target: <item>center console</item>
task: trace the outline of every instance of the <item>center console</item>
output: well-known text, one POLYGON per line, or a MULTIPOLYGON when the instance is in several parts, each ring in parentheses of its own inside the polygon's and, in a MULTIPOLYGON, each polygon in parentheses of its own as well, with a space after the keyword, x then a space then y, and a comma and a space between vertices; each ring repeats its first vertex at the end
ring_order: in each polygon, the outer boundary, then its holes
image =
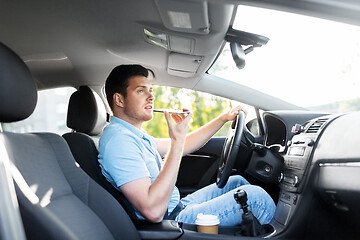
MULTIPOLYGON (((139 231, 141 239, 146 240, 157 240, 162 239, 166 240, 175 239, 226 239, 237 240, 241 235, 241 226, 220 226, 218 234, 207 234, 201 233, 197 231, 197 226, 194 224, 180 223, 173 220, 164 220, 160 223, 151 223, 144 220, 140 220, 134 223, 139 231)), ((273 232, 272 226, 266 224, 266 232, 269 233, 273 232)), ((253 239, 259 239, 263 236, 258 237, 253 239)))
POLYGON ((284 171, 280 174, 279 179, 280 194, 274 218, 274 223, 278 232, 285 228, 289 221, 291 220, 298 205, 301 200, 301 196, 310 163, 309 162, 312 157, 313 150, 322 131, 325 127, 335 116, 324 116, 310 121, 303 125, 296 124, 291 131, 295 134, 287 143, 287 151, 284 157, 284 171))

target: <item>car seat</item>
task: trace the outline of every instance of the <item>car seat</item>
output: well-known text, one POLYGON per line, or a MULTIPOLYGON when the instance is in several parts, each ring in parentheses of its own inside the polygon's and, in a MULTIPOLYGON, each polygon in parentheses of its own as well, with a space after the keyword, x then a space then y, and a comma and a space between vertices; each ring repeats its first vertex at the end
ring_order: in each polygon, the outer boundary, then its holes
POLYGON ((113 195, 124 208, 133 221, 137 219, 135 212, 133 207, 124 195, 110 184, 102 174, 98 161, 98 153, 97 146, 98 138, 106 124, 106 109, 100 97, 92 90, 87 86, 81 86, 77 91, 72 94, 69 100, 67 119, 67 126, 72 129, 72 131, 63 135, 69 146, 76 161, 80 166, 89 176, 113 195))
MULTIPOLYGON (((140 239, 140 236, 133 223, 120 204, 104 189, 75 164, 75 161, 66 141, 61 136, 51 133, 22 133, 0 132, 0 142, 4 147, 11 165, 11 173, 15 183, 15 187, 27 239, 140 239)), ((26 64, 11 50, 0 42, 0 122, 9 123, 22 120, 31 115, 37 102, 37 87, 26 64)))

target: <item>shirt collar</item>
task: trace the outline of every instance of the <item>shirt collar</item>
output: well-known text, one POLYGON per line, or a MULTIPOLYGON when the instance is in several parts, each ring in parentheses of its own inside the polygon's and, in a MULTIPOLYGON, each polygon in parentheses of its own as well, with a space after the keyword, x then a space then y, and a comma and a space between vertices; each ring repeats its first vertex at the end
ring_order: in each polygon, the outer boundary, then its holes
POLYGON ((115 124, 119 124, 123 126, 124 127, 129 130, 137 136, 141 138, 145 138, 148 139, 148 135, 145 130, 141 129, 141 130, 137 128, 131 124, 117 117, 113 116, 111 116, 110 122, 115 124))

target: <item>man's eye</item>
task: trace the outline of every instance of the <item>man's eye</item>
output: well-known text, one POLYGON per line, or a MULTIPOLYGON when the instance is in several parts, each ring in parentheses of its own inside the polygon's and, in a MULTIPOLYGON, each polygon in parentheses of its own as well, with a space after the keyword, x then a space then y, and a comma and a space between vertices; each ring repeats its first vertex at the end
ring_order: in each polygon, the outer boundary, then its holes
POLYGON ((138 90, 138 93, 142 93, 144 91, 142 90, 138 90))

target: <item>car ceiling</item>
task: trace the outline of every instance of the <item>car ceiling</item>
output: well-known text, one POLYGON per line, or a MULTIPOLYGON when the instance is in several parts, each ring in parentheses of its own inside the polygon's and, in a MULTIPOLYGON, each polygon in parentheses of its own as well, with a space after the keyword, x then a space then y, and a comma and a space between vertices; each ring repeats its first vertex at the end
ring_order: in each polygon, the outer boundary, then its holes
MULTIPOLYGON (((222 80, 209 76, 206 72, 224 45, 224 38, 228 27, 232 24, 236 11, 236 5, 240 4, 256 6, 296 12, 358 24, 360 23, 359 4, 353 0, 342 1, 328 0, 302 0, 296 1, 280 0, 226 1, 210 0, 206 1, 198 0, 189 1, 179 0, 142 0, 120 1, 82 0, 70 1, 39 0, 35 1, 17 0, 3 0, 0 4, 0 41, 12 48, 27 64, 37 81, 38 89, 44 89, 63 86, 72 86, 77 87, 81 85, 102 86, 112 68, 120 64, 139 63, 153 70, 156 76, 154 83, 164 85, 182 87, 206 91, 218 95, 228 97, 238 91, 233 84, 222 84, 222 80), (202 6, 209 23, 209 33, 202 33, 195 29, 191 33, 182 30, 166 27, 167 21, 159 13, 171 11, 168 6, 175 6, 183 12, 195 13, 194 4, 202 6), (191 58, 182 59, 182 52, 178 57, 176 51, 171 51, 152 45, 145 41, 144 28, 172 36, 192 40, 192 51, 184 56, 191 58), (185 65, 180 67, 180 74, 169 73, 170 62, 174 65, 185 65), (194 59, 190 57, 200 57, 199 66, 193 69, 194 59), (181 74, 181 70, 185 72, 189 66, 191 74, 181 74), (175 54, 175 58, 171 58, 171 54, 175 54)), ((255 96, 250 90, 249 96, 255 96)), ((254 97, 254 103, 258 100, 254 97)))
POLYGON ((65 1, 18 1, 2 1, 0 9, 0 21, 1 41, 18 53, 27 64, 36 78, 40 89, 48 88, 65 85, 73 86, 88 85, 102 85, 112 68, 118 64, 129 63, 139 63, 154 70, 156 74, 156 81, 169 85, 176 85, 193 87, 213 61, 220 49, 234 10, 234 6, 213 3, 207 4, 212 31, 208 34, 192 34, 169 30, 164 25, 159 13, 162 1, 137 0, 127 1, 111 1, 89 0, 65 1), (143 27, 163 33, 193 39, 195 46, 191 55, 202 56, 202 62, 194 77, 176 77, 167 74, 167 63, 170 52, 160 47, 151 45, 145 41, 143 27))

